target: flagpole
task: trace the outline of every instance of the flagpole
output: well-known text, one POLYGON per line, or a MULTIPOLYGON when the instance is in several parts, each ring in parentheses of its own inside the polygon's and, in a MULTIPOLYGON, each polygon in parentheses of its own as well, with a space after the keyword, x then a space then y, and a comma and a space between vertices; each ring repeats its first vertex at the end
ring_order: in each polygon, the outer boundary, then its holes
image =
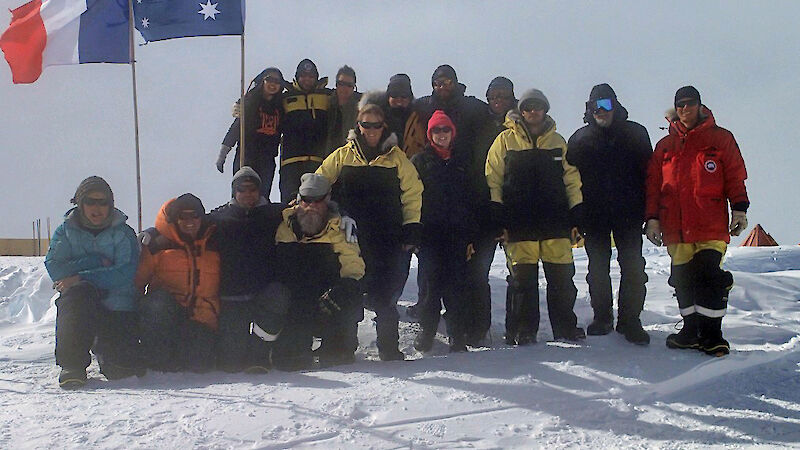
POLYGON ((241 70, 240 93, 240 121, 239 154, 240 170, 245 164, 245 99, 244 97, 245 93, 245 44, 244 25, 243 27, 240 41, 241 43, 241 70))
POLYGON ((143 228, 142 223, 142 198, 141 175, 139 129, 138 110, 137 89, 135 63, 134 26, 135 17, 133 7, 133 0, 128 0, 129 12, 129 47, 130 63, 132 74, 132 88, 134 116, 135 148, 136 172, 137 194, 137 203, 138 231, 141 232, 143 228))

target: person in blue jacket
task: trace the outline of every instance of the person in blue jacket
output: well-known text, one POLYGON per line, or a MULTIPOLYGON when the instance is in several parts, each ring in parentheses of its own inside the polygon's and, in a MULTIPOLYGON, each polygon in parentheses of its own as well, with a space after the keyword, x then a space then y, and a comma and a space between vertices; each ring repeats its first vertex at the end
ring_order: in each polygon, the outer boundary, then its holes
POLYGON ((87 383, 86 369, 91 363, 90 350, 96 355, 101 373, 109 380, 144 374, 139 357, 134 277, 139 260, 139 245, 134 230, 126 224, 127 216, 114 207, 113 191, 102 177, 91 176, 81 182, 71 202, 77 205, 66 213, 64 222, 55 231, 44 263, 55 288, 60 294, 55 303, 57 308, 55 357, 57 364, 62 368, 58 384, 65 389, 79 388, 87 383))

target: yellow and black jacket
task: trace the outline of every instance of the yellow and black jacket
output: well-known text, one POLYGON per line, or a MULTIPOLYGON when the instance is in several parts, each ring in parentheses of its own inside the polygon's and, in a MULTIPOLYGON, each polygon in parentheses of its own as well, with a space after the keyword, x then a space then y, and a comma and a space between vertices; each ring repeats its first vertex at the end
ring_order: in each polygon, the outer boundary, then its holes
POLYGON ((403 151, 396 145, 397 139, 393 133, 382 138, 378 145, 377 155, 372 158, 365 156, 362 139, 357 132, 351 130, 347 144, 339 148, 326 158, 317 172, 327 178, 333 186, 334 197, 345 212, 357 221, 360 234, 375 235, 404 239, 407 230, 419 226, 421 211, 423 185, 416 170, 403 151))
POLYGON ((566 158, 567 146, 563 137, 557 133, 555 121, 548 115, 545 120, 545 130, 534 142, 518 111, 513 110, 508 113, 504 125, 508 128, 499 134, 489 150, 486 162, 486 177, 492 201, 503 204, 507 215, 506 227, 510 242, 531 241, 570 237, 571 225, 569 215, 569 209, 582 202, 580 175, 575 167, 568 164, 566 158))
POLYGON ((285 115, 283 119, 282 129, 283 135, 281 149, 281 166, 296 162, 307 161, 311 160, 321 162, 327 154, 328 119, 331 90, 326 88, 327 78, 320 79, 312 92, 306 92, 301 89, 296 80, 283 96, 283 107, 285 115))
POLYGON ((358 244, 346 242, 344 234, 340 227, 340 217, 334 204, 331 204, 331 212, 326 227, 315 236, 305 236, 300 229, 295 217, 297 206, 284 209, 282 214, 283 220, 276 231, 277 259, 282 267, 278 278, 291 290, 293 299, 301 299, 308 309, 305 313, 310 313, 316 302, 308 303, 308 299, 317 299, 328 290, 340 286, 347 286, 348 295, 352 296, 360 294, 358 281, 364 276, 365 268, 358 244))

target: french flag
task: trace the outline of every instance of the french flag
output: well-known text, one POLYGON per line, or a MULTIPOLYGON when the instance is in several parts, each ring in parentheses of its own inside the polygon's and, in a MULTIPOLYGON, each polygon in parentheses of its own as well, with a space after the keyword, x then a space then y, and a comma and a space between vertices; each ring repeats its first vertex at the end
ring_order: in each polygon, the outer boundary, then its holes
POLYGON ((55 65, 67 65, 89 63, 130 63, 130 38, 128 12, 128 0, 33 0, 11 11, 12 15, 10 26, 0 37, 0 46, 11 69, 14 84, 33 83, 39 78, 44 67, 55 65))

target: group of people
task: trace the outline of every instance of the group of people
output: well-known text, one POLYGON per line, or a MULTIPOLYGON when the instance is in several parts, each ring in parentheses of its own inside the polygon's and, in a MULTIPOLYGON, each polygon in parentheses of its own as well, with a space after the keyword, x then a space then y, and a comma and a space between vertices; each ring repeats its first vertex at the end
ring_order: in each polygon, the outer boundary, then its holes
POLYGON ((498 242, 504 248, 508 269, 504 342, 512 346, 536 343, 539 325, 539 260, 547 283, 546 302, 554 340, 577 341, 616 330, 633 344, 650 344, 639 318, 646 296, 642 233, 656 245, 665 244, 673 262, 669 285, 674 286, 684 326, 665 340, 669 348, 692 349, 719 356, 730 352, 720 327, 734 278, 720 267, 729 239, 747 228, 746 170, 733 134, 719 126, 693 86, 679 88, 668 116, 669 132, 653 149, 646 128, 631 120, 609 84, 594 85, 585 104, 584 126, 566 140, 557 132, 547 96, 539 89, 528 89, 517 98, 512 81, 498 76, 487 86, 486 102, 467 95, 451 65, 438 66, 431 77, 432 95, 414 99, 408 75, 392 75, 385 92, 357 93, 355 71, 346 65, 337 72, 335 90, 327 89, 312 60, 302 60, 290 85, 276 67, 261 71, 233 112, 235 117, 215 163, 222 173, 229 150, 236 147, 230 202, 207 213, 200 199, 188 193, 165 202, 153 227, 137 236, 114 205, 112 189, 98 176, 82 181, 72 200, 75 205, 55 233, 45 263, 57 290, 56 356, 62 388, 85 385, 90 348, 108 379, 143 374, 145 370, 240 371, 294 370, 354 362, 364 306, 374 310, 380 360, 405 360, 399 347, 397 301, 407 280, 412 253, 418 254, 418 299, 413 311, 421 326, 413 345, 420 353, 431 350, 443 314, 451 353, 484 344, 491 325, 490 268, 498 242), (594 318, 585 330, 577 325, 572 245, 582 236, 589 260, 587 279, 594 318), (614 245, 621 272, 615 328, 610 263, 614 245), (268 198, 279 152, 281 203, 271 203, 268 198), (246 146, 238 142, 243 125, 246 146), (312 352, 314 337, 322 340, 312 352))

